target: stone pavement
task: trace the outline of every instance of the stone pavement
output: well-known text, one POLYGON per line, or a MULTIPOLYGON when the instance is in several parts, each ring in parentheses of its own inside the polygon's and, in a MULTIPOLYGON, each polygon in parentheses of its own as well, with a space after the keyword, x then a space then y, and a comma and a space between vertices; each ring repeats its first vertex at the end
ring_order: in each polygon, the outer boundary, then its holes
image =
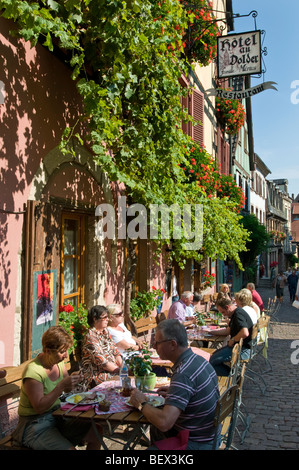
MULTIPOLYGON (((251 418, 251 425, 243 444, 241 444, 238 434, 235 435, 234 444, 240 450, 299 450, 299 385, 298 381, 299 375, 299 311, 291 306, 287 288, 285 288, 284 299, 277 316, 277 320, 271 323, 268 351, 268 357, 272 365, 272 371, 263 375, 267 385, 266 393, 263 395, 258 387, 251 381, 245 379, 244 383, 242 400, 251 418)), ((257 288, 266 306, 269 298, 275 296, 275 289, 257 288)), ((262 356, 258 360, 263 362, 262 356)))

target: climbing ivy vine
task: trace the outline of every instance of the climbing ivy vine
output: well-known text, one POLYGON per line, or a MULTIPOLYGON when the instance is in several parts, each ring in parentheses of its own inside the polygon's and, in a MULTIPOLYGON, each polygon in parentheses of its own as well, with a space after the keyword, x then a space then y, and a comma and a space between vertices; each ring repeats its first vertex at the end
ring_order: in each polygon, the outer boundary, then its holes
POLYGON ((239 252, 244 250, 248 232, 239 224, 239 214, 234 210, 240 203, 240 197, 235 202, 233 197, 217 198, 217 194, 208 196, 197 184, 187 180, 184 168, 190 167, 190 161, 186 155, 186 148, 190 148, 190 137, 183 133, 181 123, 192 119, 180 103, 185 92, 178 81, 183 74, 187 76, 192 64, 189 60, 200 60, 204 66, 215 54, 214 42, 207 47, 203 34, 194 35, 195 25, 213 41, 210 25, 216 36, 216 22, 212 15, 211 4, 202 0, 192 0, 194 9, 190 10, 188 1, 174 0, 0 0, 1 15, 14 21, 19 27, 13 32, 35 46, 38 42, 55 54, 58 50, 63 59, 71 68, 78 92, 84 104, 84 110, 74 127, 65 129, 61 141, 61 149, 65 152, 71 152, 73 139, 78 139, 81 144, 87 144, 92 150, 95 162, 106 171, 111 181, 123 182, 132 201, 142 203, 147 207, 151 204, 204 204, 204 246, 202 250, 184 251, 184 238, 175 241, 173 254, 179 262, 189 257, 233 258, 240 264, 239 252), (186 40, 186 32, 192 24, 192 54, 186 40))

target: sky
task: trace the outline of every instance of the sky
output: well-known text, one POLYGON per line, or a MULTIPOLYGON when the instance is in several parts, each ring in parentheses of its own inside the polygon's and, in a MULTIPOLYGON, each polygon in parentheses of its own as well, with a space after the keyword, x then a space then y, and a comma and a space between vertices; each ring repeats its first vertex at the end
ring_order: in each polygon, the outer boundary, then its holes
MULTIPOLYGON (((266 71, 261 77, 251 76, 251 86, 255 86, 265 81, 275 81, 277 90, 266 90, 252 97, 253 127, 255 151, 266 165, 271 172, 266 179, 288 179, 288 193, 296 197, 299 193, 299 52, 299 0, 288 0, 288 2, 281 2, 277 0, 233 0, 233 14, 247 15, 254 10, 258 13, 256 20, 256 29, 266 31, 262 37, 263 47, 267 48, 267 55, 263 55, 263 67, 266 71)), ((244 18, 234 18, 234 33, 238 33, 255 30, 255 23, 252 15, 244 18)))

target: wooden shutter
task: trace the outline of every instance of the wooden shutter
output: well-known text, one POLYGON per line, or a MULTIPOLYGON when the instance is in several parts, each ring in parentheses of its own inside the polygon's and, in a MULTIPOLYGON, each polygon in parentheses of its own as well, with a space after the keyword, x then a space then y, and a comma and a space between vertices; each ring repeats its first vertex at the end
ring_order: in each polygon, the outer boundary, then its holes
POLYGON ((197 90, 193 90, 191 97, 191 113, 194 119, 201 123, 195 126, 192 126, 191 131, 191 136, 195 142, 198 142, 202 147, 204 143, 204 94, 197 90))
POLYGON ((230 170, 230 145, 227 141, 226 143, 223 132, 219 126, 218 129, 218 138, 217 153, 217 157, 218 161, 221 165, 221 173, 224 174, 229 174, 230 170))

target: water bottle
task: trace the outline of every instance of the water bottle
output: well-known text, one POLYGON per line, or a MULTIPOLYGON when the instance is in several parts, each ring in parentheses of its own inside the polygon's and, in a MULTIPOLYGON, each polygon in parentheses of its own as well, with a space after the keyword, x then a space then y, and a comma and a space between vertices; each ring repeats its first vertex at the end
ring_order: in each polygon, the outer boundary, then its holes
POLYGON ((128 376, 128 368, 127 364, 123 361, 120 372, 120 383, 121 387, 123 387, 125 383, 126 384, 128 376))

